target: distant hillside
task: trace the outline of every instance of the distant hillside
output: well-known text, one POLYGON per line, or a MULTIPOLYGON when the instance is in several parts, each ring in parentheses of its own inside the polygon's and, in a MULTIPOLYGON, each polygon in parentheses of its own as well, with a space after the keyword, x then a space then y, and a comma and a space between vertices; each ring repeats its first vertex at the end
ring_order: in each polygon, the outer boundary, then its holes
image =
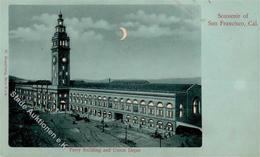
MULTIPOLYGON (((143 80, 133 79, 111 79, 110 82, 113 84, 150 84, 148 83, 155 84, 197 84, 201 85, 201 78, 199 77, 195 77, 193 78, 174 78, 156 79, 143 80)), ((107 83, 109 82, 109 79, 96 80, 80 79, 73 79, 75 80, 71 80, 72 84, 91 83, 107 83)), ((22 78, 10 75, 9 78, 10 81, 13 81, 18 83, 22 83, 39 82, 48 82, 49 85, 50 83, 50 81, 46 80, 37 80, 39 81, 33 80, 29 80, 22 78)))
POLYGON ((171 78, 161 79, 157 79, 147 80, 151 83, 155 83, 160 84, 160 83, 165 84, 197 84, 201 85, 201 79, 200 77, 197 77, 193 78, 171 78))
POLYGON ((51 85, 51 82, 48 80, 29 80, 22 78, 10 75, 9 76, 9 81, 12 82, 18 83, 21 84, 19 83, 24 84, 40 84, 47 85, 51 85))
POLYGON ((28 81, 28 80, 21 78, 15 76, 9 75, 9 80, 22 81, 28 81))
MULTIPOLYGON (((201 78, 199 77, 196 77, 192 78, 174 78, 156 79, 150 79, 146 80, 134 79, 112 79, 110 80, 114 85, 114 83, 118 84, 125 83, 129 83, 146 84, 150 83, 155 84, 197 84, 201 85, 201 78)), ((84 83, 82 82, 89 83, 107 83, 109 82, 109 79, 96 80, 80 79, 76 79, 72 81, 79 82, 84 83)))
POLYGON ((80 82, 93 83, 108 83, 109 81, 109 79, 96 80, 84 79, 73 79, 72 81, 80 82))

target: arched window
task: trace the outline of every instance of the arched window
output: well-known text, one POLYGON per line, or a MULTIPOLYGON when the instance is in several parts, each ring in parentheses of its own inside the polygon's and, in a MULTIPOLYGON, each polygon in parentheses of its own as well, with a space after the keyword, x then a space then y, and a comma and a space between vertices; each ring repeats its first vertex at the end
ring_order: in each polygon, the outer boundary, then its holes
POLYGON ((141 118, 140 123, 141 121, 141 125, 145 125, 146 123, 145 118, 141 118))
POLYGON ((145 101, 143 100, 139 103, 142 105, 146 105, 145 101))
POLYGON ((139 111, 138 106, 138 102, 139 101, 135 100, 133 102, 133 112, 139 112, 138 109, 139 111))
POLYGON ((169 131, 173 131, 173 124, 169 122, 168 122, 166 126, 167 130, 169 131))
POLYGON ((130 122, 130 115, 127 115, 126 118, 126 122, 130 122))
POLYGON ((140 103, 141 111, 141 113, 146 114, 146 104, 144 100, 143 99, 140 103))
POLYGON ((106 118, 107 114, 107 112, 105 111, 103 111, 103 117, 106 118))
POLYGON ((160 102, 158 102, 157 107, 157 115, 162 117, 164 113, 163 110, 163 104, 160 102))
POLYGON ((154 105, 154 104, 151 100, 148 104, 148 106, 149 106, 153 107, 154 105))
POLYGON ((127 110, 127 111, 131 111, 131 103, 132 103, 130 99, 127 99, 126 103, 128 104, 126 104, 127 110))
POLYGON ((182 118, 183 116, 183 106, 184 105, 180 104, 179 109, 179 117, 182 118))
POLYGON ((114 101, 113 107, 114 106, 113 108, 117 109, 118 107, 118 98, 117 99, 115 96, 114 101))
POLYGON ((166 107, 167 108, 171 109, 172 107, 173 109, 173 105, 170 103, 168 103, 166 107))
POLYGON ((120 100, 120 109, 123 110, 124 110, 124 99, 122 97, 120 100))
POLYGON ((154 126, 154 122, 151 118, 148 122, 149 123, 149 127, 153 127, 154 126))
POLYGON ((200 102, 198 98, 196 97, 193 101, 192 105, 193 107, 193 114, 200 114, 200 102))
POLYGON ((149 113, 150 115, 154 115, 155 110, 154 109, 154 104, 151 100, 148 104, 149 109, 149 113))
POLYGON ((157 123, 157 128, 162 129, 163 129, 163 122, 159 121, 157 123))
POLYGON ((112 117, 112 113, 110 112, 108 112, 108 118, 111 119, 112 117))
POLYGON ((133 118, 133 124, 138 124, 138 119, 135 115, 133 118))
POLYGON ((163 105, 160 101, 157 105, 157 107, 158 107, 162 108, 163 106, 163 105))
POLYGON ((135 98, 135 100, 133 100, 133 104, 138 104, 138 102, 135 98))
POLYGON ((167 112, 166 115, 168 118, 173 118, 173 105, 170 103, 169 102, 166 106, 167 111, 165 112, 167 112))

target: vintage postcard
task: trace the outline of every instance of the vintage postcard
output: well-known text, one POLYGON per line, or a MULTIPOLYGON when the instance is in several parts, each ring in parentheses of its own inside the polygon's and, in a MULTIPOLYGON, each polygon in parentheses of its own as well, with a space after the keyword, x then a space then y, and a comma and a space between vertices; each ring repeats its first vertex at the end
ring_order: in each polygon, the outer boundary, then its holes
POLYGON ((70 156, 74 155, 85 156, 203 156, 248 156, 257 157, 259 153, 259 70, 259 9, 257 1, 242 2, 214 1, 147 1, 143 2, 111 1, 77 1, 73 2, 59 1, 1 1, 1 15, 6 23, 0 27, 3 34, 1 46, 1 55, 3 59, 3 83, 1 119, 3 130, 0 155, 5 157, 14 156, 38 156, 44 152, 46 156, 61 155, 70 156))
POLYGON ((60 146, 81 147, 200 147, 202 142, 201 112, 202 108, 201 97, 201 78, 200 74, 201 60, 200 5, 188 5, 181 9, 177 6, 159 5, 131 5, 127 6, 119 5, 44 6, 36 6, 12 5, 9 8, 9 40, 10 52, 9 103, 9 145, 13 147, 56 147, 60 146), (187 9, 194 14, 185 14, 187 9), (57 138, 62 138, 63 142, 57 142, 57 138), (188 41, 190 46, 185 46, 188 41), (31 68, 32 64, 36 67, 31 68))

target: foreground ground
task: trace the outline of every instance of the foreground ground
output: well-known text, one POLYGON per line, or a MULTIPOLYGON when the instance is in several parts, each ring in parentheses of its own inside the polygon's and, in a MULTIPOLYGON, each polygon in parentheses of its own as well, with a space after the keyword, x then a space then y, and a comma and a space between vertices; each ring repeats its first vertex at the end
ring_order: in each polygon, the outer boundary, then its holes
MULTIPOLYGON (((75 120, 75 117, 69 114, 59 113, 61 114, 52 114, 41 112, 38 113, 39 117, 44 120, 48 127, 52 129, 56 135, 70 147, 160 147, 160 139, 152 137, 151 134, 139 132, 133 128, 127 129, 127 136, 128 142, 125 142, 125 128, 120 125, 115 125, 115 122, 107 123, 104 129, 104 133, 100 121, 91 120, 87 122, 83 120, 75 120)), ((12 102, 13 105, 10 105, 9 128, 9 142, 10 146, 35 147, 57 147, 59 146, 56 141, 51 138, 34 120, 30 118, 29 114, 22 110, 21 110, 19 106, 12 102)), ((161 140, 161 147, 189 147, 200 146, 201 142, 201 137, 193 135, 175 135, 169 138, 161 140)))

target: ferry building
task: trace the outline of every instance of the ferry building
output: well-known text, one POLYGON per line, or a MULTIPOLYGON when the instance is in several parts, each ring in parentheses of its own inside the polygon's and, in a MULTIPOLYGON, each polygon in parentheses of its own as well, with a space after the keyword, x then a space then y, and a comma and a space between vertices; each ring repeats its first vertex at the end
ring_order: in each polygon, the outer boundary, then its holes
POLYGON ((66 32, 63 18, 60 12, 55 28, 55 32, 52 38, 51 57, 52 55, 52 73, 51 84, 47 81, 41 81, 31 84, 17 83, 15 86, 15 92, 21 96, 19 97, 34 108, 54 113, 58 112, 75 113, 90 119, 122 122, 137 128, 174 134, 176 129, 179 125, 201 127, 201 86, 197 84, 154 84, 147 81, 110 81, 106 83, 89 83, 77 84, 70 80, 70 39, 66 32))

